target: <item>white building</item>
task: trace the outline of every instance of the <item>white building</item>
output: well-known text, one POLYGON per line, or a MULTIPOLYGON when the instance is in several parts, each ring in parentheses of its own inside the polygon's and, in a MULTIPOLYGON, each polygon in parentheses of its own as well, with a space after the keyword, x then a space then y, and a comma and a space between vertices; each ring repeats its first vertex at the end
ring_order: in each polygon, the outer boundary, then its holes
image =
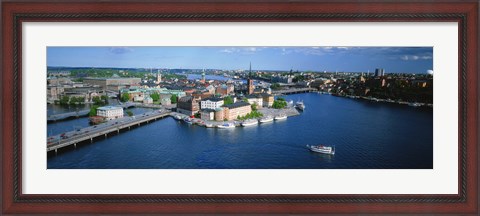
POLYGON ((207 98, 201 101, 201 105, 200 109, 215 109, 221 107, 224 103, 223 99, 221 98, 207 98))
POLYGON ((105 107, 101 107, 97 108, 97 116, 100 116, 105 118, 108 120, 110 120, 118 118, 122 118, 124 115, 123 109, 122 107, 108 106, 103 106, 105 107))
POLYGON ((259 108, 263 107, 263 97, 257 94, 253 95, 247 95, 246 97, 248 101, 248 103, 252 105, 255 104, 257 105, 257 108, 259 108))

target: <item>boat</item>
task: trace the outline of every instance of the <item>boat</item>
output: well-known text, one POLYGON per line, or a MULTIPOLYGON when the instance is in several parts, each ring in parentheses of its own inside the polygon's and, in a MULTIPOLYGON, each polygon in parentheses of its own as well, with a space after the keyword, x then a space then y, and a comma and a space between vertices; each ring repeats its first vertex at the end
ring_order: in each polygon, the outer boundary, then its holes
POLYGON ((217 128, 224 129, 226 129, 235 128, 235 124, 231 123, 223 123, 225 124, 218 125, 217 128))
POLYGON ((305 108, 305 106, 303 102, 302 101, 298 101, 300 102, 297 102, 295 107, 300 110, 303 111, 305 108))
POLYGON ((207 128, 213 128, 214 126, 214 125, 210 123, 206 123, 205 126, 207 128))
POLYGON ((184 122, 188 123, 189 124, 193 124, 193 122, 190 118, 186 117, 185 119, 184 117, 184 122))
POLYGON ((333 147, 320 145, 314 146, 307 145, 307 148, 314 152, 316 152, 326 154, 334 155, 335 153, 335 148, 333 147))
POLYGON ((240 124, 243 126, 244 127, 256 125, 258 124, 258 120, 254 119, 248 119, 250 120, 246 120, 240 124))
POLYGON ((287 116, 283 114, 278 116, 277 116, 273 119, 278 120, 282 120, 287 118, 287 116))
POLYGON ((422 105, 420 103, 414 102, 415 103, 410 103, 407 105, 414 107, 419 107, 422 105))
POLYGON ((175 114, 174 119, 178 120, 182 120, 182 117, 180 115, 176 115, 175 114))
POLYGON ((261 123, 265 123, 274 121, 273 120, 273 118, 271 116, 267 116, 262 118, 258 121, 261 123))

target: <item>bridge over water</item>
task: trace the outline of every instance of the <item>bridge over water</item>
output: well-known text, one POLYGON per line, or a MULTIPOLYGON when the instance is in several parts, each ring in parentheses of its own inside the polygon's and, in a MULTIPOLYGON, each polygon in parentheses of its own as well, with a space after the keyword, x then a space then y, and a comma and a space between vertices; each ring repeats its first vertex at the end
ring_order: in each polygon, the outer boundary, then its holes
POLYGON ((123 129, 128 129, 128 130, 132 127, 137 127, 150 122, 169 116, 171 112, 169 111, 163 112, 158 110, 156 111, 131 117, 126 117, 110 121, 109 122, 90 127, 68 132, 58 135, 48 137, 47 142, 47 153, 51 151, 57 152, 58 149, 69 146, 73 145, 76 147, 77 144, 81 142, 88 141, 93 142, 94 138, 103 136, 106 138, 109 134, 114 133, 119 133, 123 129))
POLYGON ((291 94, 304 93, 313 92, 317 92, 318 90, 314 88, 289 88, 291 89, 280 90, 272 91, 272 94, 277 95, 286 95, 291 94))

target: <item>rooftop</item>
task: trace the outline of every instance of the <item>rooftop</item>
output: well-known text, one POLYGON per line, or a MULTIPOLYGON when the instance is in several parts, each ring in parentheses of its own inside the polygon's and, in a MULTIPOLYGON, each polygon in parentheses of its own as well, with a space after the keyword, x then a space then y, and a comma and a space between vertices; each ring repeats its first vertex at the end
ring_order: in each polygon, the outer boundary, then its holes
POLYGON ((111 110, 124 109, 122 107, 112 106, 103 106, 105 107, 100 107, 96 110, 111 110))
POLYGON ((227 107, 227 108, 231 109, 247 106, 252 106, 248 103, 243 101, 239 101, 241 102, 237 102, 232 104, 227 105, 223 105, 223 107, 227 107))

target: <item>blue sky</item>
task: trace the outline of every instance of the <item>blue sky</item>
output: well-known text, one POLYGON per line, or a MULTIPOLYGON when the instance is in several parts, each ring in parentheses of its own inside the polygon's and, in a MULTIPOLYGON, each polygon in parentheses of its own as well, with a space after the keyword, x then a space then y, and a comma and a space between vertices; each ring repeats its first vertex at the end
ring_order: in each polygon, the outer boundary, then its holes
POLYGON ((384 68, 387 73, 395 73, 399 72, 410 73, 424 73, 428 70, 433 69, 433 47, 428 47, 47 47, 47 66, 97 67, 149 68, 218 69, 248 69, 250 61, 252 65, 252 70, 295 70, 304 71, 308 70, 317 71, 361 72, 370 70, 372 72, 377 68, 384 68))

